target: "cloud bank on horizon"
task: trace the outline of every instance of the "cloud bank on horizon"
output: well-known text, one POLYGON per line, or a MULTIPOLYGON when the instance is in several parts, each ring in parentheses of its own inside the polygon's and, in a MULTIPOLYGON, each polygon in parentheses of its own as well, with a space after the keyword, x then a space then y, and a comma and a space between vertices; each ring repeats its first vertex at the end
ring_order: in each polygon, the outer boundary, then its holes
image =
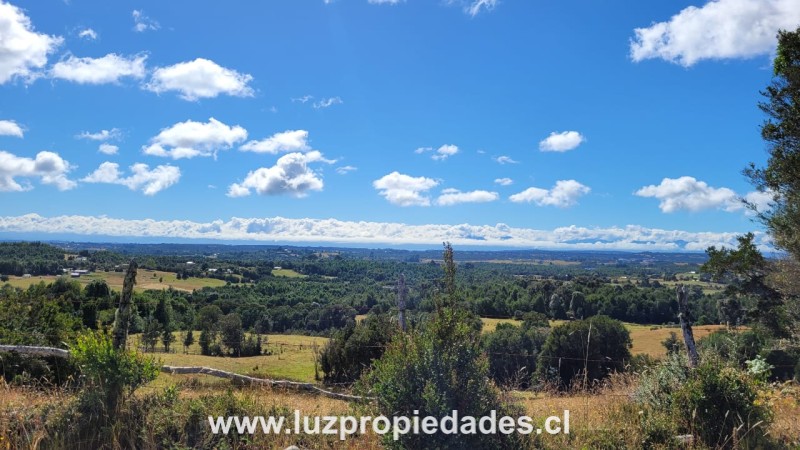
MULTIPOLYGON (((120 219, 105 217, 72 215, 68 216, 44 217, 37 214, 27 214, 20 216, 0 216, 0 232, 66 234, 90 237, 128 237, 233 241, 394 245, 425 245, 438 246, 445 240, 457 245, 537 248, 542 249, 666 251, 702 251, 711 246, 735 248, 738 233, 691 232, 650 228, 632 225, 622 227, 592 228, 573 226, 544 230, 511 227, 501 222, 495 225, 445 224, 410 225, 402 223, 360 222, 333 219, 248 218, 232 218, 227 221, 196 222, 187 220, 120 219)), ((770 237, 761 232, 756 232, 756 243, 762 251, 774 251, 770 237)))

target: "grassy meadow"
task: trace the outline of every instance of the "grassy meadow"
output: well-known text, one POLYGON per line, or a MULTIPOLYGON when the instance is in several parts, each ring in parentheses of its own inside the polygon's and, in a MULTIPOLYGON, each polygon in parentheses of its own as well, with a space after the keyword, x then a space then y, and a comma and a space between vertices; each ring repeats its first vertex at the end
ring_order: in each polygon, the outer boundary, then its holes
MULTIPOLYGON (((178 280, 176 273, 142 269, 138 272, 135 290, 139 292, 152 289, 158 290, 171 288, 188 292, 206 287, 217 287, 226 285, 225 281, 213 278, 193 278, 178 280)), ((95 280, 105 280, 111 289, 121 291, 124 278, 124 272, 96 272, 69 279, 78 281, 84 286, 95 280)), ((52 284, 59 276, 35 276, 27 278, 12 276, 7 283, 13 286, 25 289, 31 285, 43 282, 52 284)))
POLYGON ((273 269, 271 273, 274 276, 278 277, 297 278, 305 278, 308 276, 297 272, 292 269, 286 269, 280 268, 282 269, 273 269))
MULTIPOLYGON (((283 335, 279 334, 261 335, 265 343, 262 348, 270 355, 234 358, 232 357, 203 356, 198 342, 200 331, 193 331, 195 343, 187 348, 185 354, 183 344, 184 332, 173 332, 176 340, 172 345, 171 353, 163 353, 163 345, 157 344, 155 353, 148 353, 160 360, 162 365, 179 366, 205 366, 241 374, 265 378, 309 382, 315 381, 315 349, 319 349, 327 342, 328 338, 297 335, 283 335)), ((141 334, 134 334, 129 337, 129 345, 133 348, 140 348, 141 334)))

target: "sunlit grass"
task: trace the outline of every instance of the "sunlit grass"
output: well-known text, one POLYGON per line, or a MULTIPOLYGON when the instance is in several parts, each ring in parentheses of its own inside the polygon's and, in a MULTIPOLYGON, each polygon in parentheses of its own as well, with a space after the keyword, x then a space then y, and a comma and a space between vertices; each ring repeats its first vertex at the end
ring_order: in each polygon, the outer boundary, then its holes
POLYGON ((298 278, 305 278, 308 276, 299 273, 291 269, 272 269, 272 275, 277 277, 298 278))
MULTIPOLYGON (((216 287, 223 286, 227 283, 222 280, 211 278, 193 278, 177 280, 177 273, 160 271, 140 269, 137 274, 137 283, 134 289, 139 292, 151 289, 158 290, 171 288, 188 292, 206 287, 216 287)), ((68 277, 68 279, 77 281, 84 286, 95 280, 105 280, 111 289, 121 291, 124 279, 125 272, 101 272, 90 273, 76 278, 68 277)), ((57 280, 59 276, 35 276, 30 278, 16 277, 10 277, 8 283, 15 287, 26 289, 30 286, 42 282, 51 283, 57 280)))

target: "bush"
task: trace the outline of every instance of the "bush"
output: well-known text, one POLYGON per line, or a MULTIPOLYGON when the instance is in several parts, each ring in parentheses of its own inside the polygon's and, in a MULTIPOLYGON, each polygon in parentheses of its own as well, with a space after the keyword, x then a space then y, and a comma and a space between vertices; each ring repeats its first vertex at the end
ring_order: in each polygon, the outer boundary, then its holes
POLYGON ((397 330, 397 324, 392 323, 391 318, 387 315, 379 315, 369 314, 360 324, 351 324, 336 332, 333 337, 325 345, 320 352, 319 358, 320 366, 324 374, 324 381, 330 383, 353 382, 360 378, 362 372, 369 368, 372 362, 382 356, 386 347, 397 330))
POLYGON ((761 356, 763 357, 766 363, 772 366, 771 372, 769 378, 770 381, 784 381, 796 378, 800 374, 795 370, 800 367, 800 349, 794 348, 785 350, 781 349, 775 349, 762 352, 761 356))
POLYGON ((639 403, 648 406, 656 411, 663 412, 670 411, 672 407, 672 400, 674 395, 687 380, 689 376, 689 370, 686 364, 686 358, 678 354, 671 354, 657 366, 644 371, 641 376, 633 398, 639 403))
POLYGON ((641 373, 647 370, 650 370, 655 367, 660 363, 660 360, 655 358, 647 353, 639 353, 632 356, 628 365, 625 370, 626 372, 641 373))
POLYGON ((665 340, 661 341, 662 346, 666 349, 668 355, 677 354, 682 348, 683 344, 675 332, 671 331, 669 335, 665 340))
POLYGON ((733 362, 743 368, 745 361, 754 359, 768 343, 769 338, 761 332, 753 330, 749 330, 738 333, 722 330, 713 333, 701 339, 698 344, 699 350, 707 354, 715 355, 733 362))
POLYGON ((659 366, 643 374, 634 396, 636 401, 647 408, 645 413, 655 417, 668 416, 676 425, 679 432, 692 434, 705 445, 714 448, 729 448, 738 445, 745 449, 760 445, 771 417, 769 409, 758 401, 760 381, 738 367, 726 364, 718 358, 705 358, 695 370, 688 369, 683 358, 676 355, 668 358, 659 366))
POLYGON ((153 359, 125 350, 118 350, 114 348, 110 336, 99 332, 92 332, 78 336, 75 344, 71 351, 71 357, 75 364, 79 366, 84 377, 86 385, 84 391, 102 393, 104 398, 104 405, 108 414, 113 414, 119 402, 129 396, 138 387, 154 379, 158 375, 160 368, 153 359))
POLYGON ((35 381, 38 385, 51 386, 64 386, 77 379, 78 369, 72 361, 61 357, 45 357, 26 355, 13 352, 0 352, 0 369, 2 373, 0 379, 4 378, 6 382, 25 384, 30 384, 35 381))
MULTIPOLYGON (((381 358, 375 362, 373 370, 362 378, 361 389, 377 397, 377 408, 379 413, 388 417, 401 415, 411 417, 416 415, 442 417, 457 409, 459 417, 468 416, 479 417, 489 415, 493 409, 498 416, 519 414, 500 401, 500 393, 488 380, 488 362, 481 352, 479 333, 472 327, 468 312, 445 307, 419 332, 411 334, 398 333, 381 358)), ((501 448, 517 448, 517 436, 472 434, 444 434, 440 432, 434 435, 420 435, 408 434, 395 441, 388 435, 384 442, 390 448, 490 449, 501 448)))
POLYGON ((712 359, 702 362, 676 393, 673 400, 674 418, 680 421, 687 431, 691 431, 706 445, 714 447, 733 447, 736 443, 745 448, 752 448, 764 434, 771 418, 769 409, 758 402, 758 383, 750 375, 736 367, 726 366, 712 359))
POLYGON ((554 328, 547 338, 538 360, 536 375, 539 381, 555 383, 560 389, 568 388, 578 376, 583 374, 585 369, 588 381, 602 380, 613 372, 622 372, 631 357, 630 353, 631 341, 629 332, 620 321, 604 316, 596 316, 589 319, 569 322, 554 328))
POLYGON ((241 351, 241 356, 244 357, 258 356, 262 355, 262 347, 263 343, 262 336, 259 334, 255 337, 251 335, 244 339, 241 351))
POLYGON ((482 336, 483 346, 489 361, 489 367, 490 375, 495 382, 502 385, 512 385, 522 388, 527 388, 530 384, 532 376, 536 369, 536 361, 550 329, 530 326, 530 323, 526 321, 519 327, 509 324, 499 324, 494 332, 488 333, 482 336))

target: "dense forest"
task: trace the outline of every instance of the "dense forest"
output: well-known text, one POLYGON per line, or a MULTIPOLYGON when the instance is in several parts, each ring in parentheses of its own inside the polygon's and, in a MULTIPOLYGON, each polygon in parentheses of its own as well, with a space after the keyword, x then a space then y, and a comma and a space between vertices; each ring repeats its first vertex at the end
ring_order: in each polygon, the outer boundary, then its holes
MULTIPOLYGON (((391 312, 395 309, 395 284, 402 273, 409 287, 408 302, 410 310, 425 314, 433 310, 432 295, 441 289, 441 270, 438 261, 410 262, 393 259, 373 260, 320 252, 316 249, 293 249, 289 259, 258 259, 270 256, 278 258, 283 252, 264 254, 259 250, 238 261, 232 254, 188 257, 162 254, 152 255, 135 252, 123 254, 103 249, 63 249, 46 244, 0 243, 2 274, 18 276, 24 273, 61 275, 65 268, 82 267, 99 272, 122 271, 132 257, 142 269, 175 272, 181 278, 218 278, 228 281, 225 286, 188 292, 176 290, 137 292, 137 308, 132 321, 133 332, 141 331, 160 299, 165 298, 176 312, 174 326, 179 329, 191 329, 198 310, 214 305, 224 314, 238 314, 245 329, 251 329, 258 323, 268 331, 325 334, 343 326, 358 314, 391 312), (272 275, 275 267, 293 271, 297 276, 292 278, 272 275)), ((497 318, 520 318, 527 313, 536 312, 552 319, 576 319, 601 315, 628 322, 647 324, 664 324, 678 321, 674 290, 662 282, 698 266, 685 262, 647 260, 647 264, 616 262, 586 270, 581 266, 584 262, 550 264, 537 260, 522 262, 462 262, 458 266, 460 275, 458 285, 459 295, 470 310, 479 316, 497 318)), ((84 325, 91 328, 108 325, 113 321, 114 302, 86 292, 111 292, 110 288, 93 283, 84 289, 75 280, 61 279, 50 286, 33 286, 24 293, 49 291, 49 297, 56 298, 70 292, 71 315, 84 318, 84 325)), ((706 293, 698 283, 690 288, 691 311, 697 323, 708 324, 739 320, 742 315, 728 308, 721 315, 717 305, 724 299, 720 292, 706 293)), ((4 296, 24 295, 21 291, 6 288, 4 296)))

